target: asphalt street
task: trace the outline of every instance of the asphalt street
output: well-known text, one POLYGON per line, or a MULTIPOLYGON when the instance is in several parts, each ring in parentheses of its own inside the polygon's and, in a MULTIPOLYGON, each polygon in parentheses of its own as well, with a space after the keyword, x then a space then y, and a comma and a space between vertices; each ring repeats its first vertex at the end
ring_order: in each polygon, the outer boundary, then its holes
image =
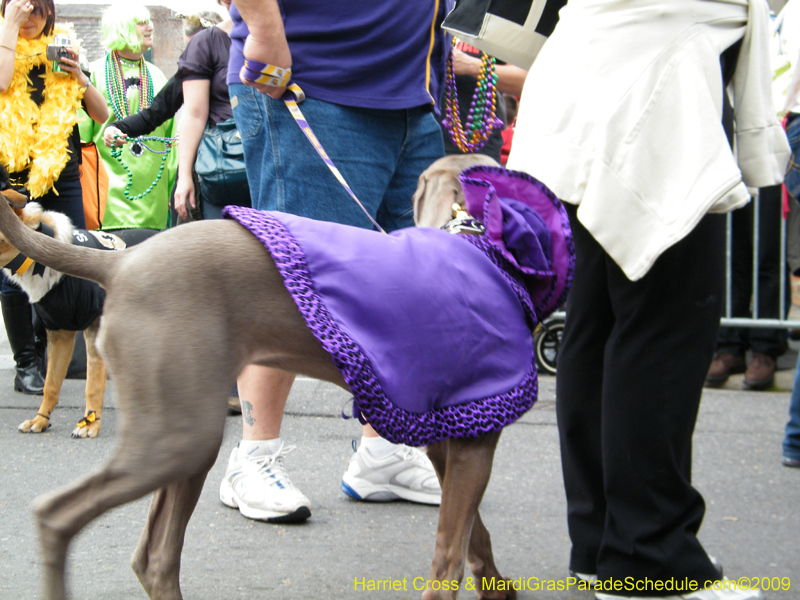
MULTIPOLYGON (((372 504, 352 501, 338 489, 351 452, 351 440, 360 435, 360 426, 339 416, 348 395, 335 387, 301 378, 292 392, 283 429, 284 440, 298 447, 285 460, 296 485, 312 500, 312 518, 304 525, 273 525, 247 520, 218 501, 218 488, 229 453, 240 437, 240 418, 228 416, 223 445, 188 529, 182 564, 182 587, 186 600, 249 599, 401 599, 421 597, 415 586, 426 579, 434 549, 437 508, 404 503, 372 504), (359 582, 404 581, 406 590, 376 591, 357 589, 359 582)), ((705 391, 695 435, 694 480, 708 503, 700 538, 708 551, 719 559, 729 577, 789 578, 791 589, 767 592, 767 599, 800 598, 800 564, 797 559, 800 533, 800 471, 780 465, 780 450, 789 399, 787 391, 754 393, 737 390, 735 381, 728 389, 705 391)), ((593 598, 588 591, 538 591, 537 582, 566 582, 569 549, 555 419, 555 384, 553 377, 541 377, 537 407, 502 433, 492 478, 482 505, 482 516, 492 534, 496 561, 504 576, 526 581, 521 599, 562 600, 593 598)), ((0 370, 0 446, 5 457, 0 468, 0 600, 41 599, 40 558, 30 505, 36 496, 64 485, 106 463, 115 448, 120 414, 115 408, 113 385, 108 386, 101 436, 94 440, 73 440, 68 435, 83 413, 83 380, 67 380, 50 431, 39 435, 17 433, 17 424, 35 414, 39 399, 12 392, 13 370, 0 370)), ((70 548, 68 574, 72 597, 84 600, 146 598, 128 563, 144 524, 149 498, 109 511, 83 530, 70 548)), ((475 598, 473 591, 462 591, 460 598, 475 598)))

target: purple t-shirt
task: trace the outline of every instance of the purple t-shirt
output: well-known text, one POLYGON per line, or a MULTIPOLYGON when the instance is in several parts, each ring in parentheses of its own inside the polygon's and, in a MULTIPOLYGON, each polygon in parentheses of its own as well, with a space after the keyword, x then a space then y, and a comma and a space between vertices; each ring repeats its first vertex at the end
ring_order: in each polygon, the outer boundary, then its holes
MULTIPOLYGON (((445 15, 453 4, 453 0, 416 0, 412 2, 398 2, 387 0, 348 0, 344 2, 322 2, 318 0, 279 1, 292 58, 292 80, 300 86, 308 97, 347 106, 387 109, 403 109, 432 104, 439 99, 443 80, 447 47, 445 35, 440 26, 445 15)), ((234 22, 227 83, 240 83, 239 73, 244 61, 242 49, 249 30, 233 4, 229 13, 234 22)))

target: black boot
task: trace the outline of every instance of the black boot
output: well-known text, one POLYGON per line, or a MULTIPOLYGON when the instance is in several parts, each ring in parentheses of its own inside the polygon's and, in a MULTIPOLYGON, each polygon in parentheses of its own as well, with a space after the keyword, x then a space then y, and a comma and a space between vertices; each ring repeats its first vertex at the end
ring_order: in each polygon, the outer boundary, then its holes
POLYGON ((31 307, 26 294, 0 294, 0 303, 2 307, 3 320, 16 365, 16 376, 14 382, 14 389, 25 394, 34 395, 43 395, 44 382, 39 359, 35 346, 31 307))

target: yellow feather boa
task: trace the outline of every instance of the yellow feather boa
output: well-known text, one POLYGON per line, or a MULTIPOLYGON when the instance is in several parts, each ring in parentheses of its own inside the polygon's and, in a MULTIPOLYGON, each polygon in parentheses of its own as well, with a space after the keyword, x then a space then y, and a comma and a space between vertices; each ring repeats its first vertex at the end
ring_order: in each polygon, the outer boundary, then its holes
MULTIPOLYGON (((5 164, 11 174, 30 168, 27 186, 32 198, 41 197, 52 188, 68 161, 68 139, 78 121, 78 112, 84 92, 75 77, 53 73, 52 64, 46 57, 46 46, 54 40, 52 35, 30 40, 19 37, 16 48, 18 52, 11 81, 7 90, 0 94, 0 121, 2 129, 0 136, 0 163, 5 164), (31 98, 29 72, 38 65, 46 65, 44 100, 40 107, 31 98)), ((54 33, 66 33, 74 43, 76 36, 70 25, 57 25, 54 33)))

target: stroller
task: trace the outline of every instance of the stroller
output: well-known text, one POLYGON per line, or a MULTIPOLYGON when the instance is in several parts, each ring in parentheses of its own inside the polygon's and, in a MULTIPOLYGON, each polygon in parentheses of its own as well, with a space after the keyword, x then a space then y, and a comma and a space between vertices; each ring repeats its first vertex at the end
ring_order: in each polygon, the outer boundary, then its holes
POLYGON ((560 345, 564 329, 565 317, 565 312, 556 312, 539 324, 534 333, 534 350, 540 374, 555 375, 560 345))

